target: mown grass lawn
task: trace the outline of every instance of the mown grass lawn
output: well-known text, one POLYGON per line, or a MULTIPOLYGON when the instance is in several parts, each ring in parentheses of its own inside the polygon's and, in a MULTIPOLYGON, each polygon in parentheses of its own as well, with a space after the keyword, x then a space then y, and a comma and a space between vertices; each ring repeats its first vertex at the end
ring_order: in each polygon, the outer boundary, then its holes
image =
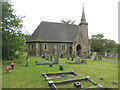
MULTIPOLYGON (((80 64, 74 65, 68 64, 66 63, 67 59, 68 58, 59 58, 59 64, 55 65, 52 67, 51 67, 48 65, 37 65, 36 66, 35 61, 47 61, 39 57, 35 56, 30 56, 29 59, 29 66, 27 67, 25 67, 25 57, 18 60, 14 60, 13 62, 16 62, 17 66, 13 69, 11 73, 6 72, 5 69, 8 65, 9 67, 9 62, 12 62, 10 61, 3 61, 2 74, 2 87, 5 88, 49 88, 48 83, 48 81, 45 81, 44 77, 40 74, 45 73, 63 72, 69 71, 73 71, 79 74, 80 75, 86 76, 90 76, 92 80, 99 84, 103 84, 101 85, 112 88, 118 88, 118 86, 112 83, 114 82, 118 83, 118 63, 116 62, 112 62, 108 61, 98 60, 94 61, 89 59, 85 59, 87 60, 87 64, 80 64), (62 71, 59 70, 59 65, 62 64, 64 65, 64 70, 62 71), (103 80, 100 80, 100 78, 103 78, 103 80)), ((63 88, 73 86, 73 82, 72 84, 60 85, 57 86, 63 88)), ((83 82, 84 84, 84 88, 87 88, 88 86, 89 85, 85 82, 83 82)), ((61 80, 65 80, 67 79, 63 79, 61 80)))

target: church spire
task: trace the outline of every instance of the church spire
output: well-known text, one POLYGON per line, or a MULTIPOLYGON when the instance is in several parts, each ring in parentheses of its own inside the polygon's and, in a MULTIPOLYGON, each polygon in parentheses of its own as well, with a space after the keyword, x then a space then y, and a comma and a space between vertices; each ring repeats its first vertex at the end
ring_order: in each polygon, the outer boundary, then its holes
POLYGON ((84 8, 83 6, 83 9, 81 21, 83 20, 86 21, 85 17, 84 8))
POLYGON ((84 7, 83 5, 82 17, 81 18, 81 23, 79 24, 87 24, 85 16, 84 7))

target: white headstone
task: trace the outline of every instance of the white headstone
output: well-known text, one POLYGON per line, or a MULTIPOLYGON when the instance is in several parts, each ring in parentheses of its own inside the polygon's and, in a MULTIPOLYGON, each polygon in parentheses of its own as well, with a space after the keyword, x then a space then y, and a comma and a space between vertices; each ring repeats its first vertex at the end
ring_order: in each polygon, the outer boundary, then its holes
POLYGON ((76 57, 76 62, 80 62, 79 57, 76 57))
POLYGON ((96 56, 97 56, 97 52, 93 52, 91 59, 94 60, 95 60, 96 56))

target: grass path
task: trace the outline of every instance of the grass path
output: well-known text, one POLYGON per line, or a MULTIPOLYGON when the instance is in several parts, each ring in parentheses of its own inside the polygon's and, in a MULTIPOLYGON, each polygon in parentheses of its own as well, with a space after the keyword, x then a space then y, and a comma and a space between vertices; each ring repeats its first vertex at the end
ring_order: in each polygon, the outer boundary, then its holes
MULTIPOLYGON (((61 59, 60 57, 59 60, 59 64, 63 64, 64 66, 64 70, 62 71, 59 70, 59 65, 55 65, 52 67, 51 67, 48 65, 35 65, 35 61, 46 61, 38 57, 34 57, 30 56, 29 59, 29 66, 27 67, 25 67, 25 57, 20 60, 15 60, 13 61, 17 63, 17 66, 13 69, 11 73, 6 73, 5 68, 8 66, 10 61, 3 61, 2 74, 2 80, 3 88, 49 88, 48 83, 48 82, 44 80, 44 77, 40 74, 42 73, 46 73, 61 72, 72 71, 72 70, 81 75, 85 76, 89 76, 93 79, 92 80, 99 84, 101 84, 107 87, 113 88, 117 88, 118 86, 113 84, 112 82, 117 82, 118 84, 118 63, 116 62, 107 62, 102 60, 98 60, 94 61, 89 59, 87 59, 87 64, 85 64, 79 65, 81 64, 75 65, 71 65, 66 63, 67 59, 65 58, 61 59), (100 80, 100 78, 105 78, 102 80, 100 80)), ((65 87, 69 87, 69 84, 65 86, 65 87)), ((64 88, 63 84, 62 86, 59 86, 64 88)), ((85 87, 87 87, 86 85, 85 87)))

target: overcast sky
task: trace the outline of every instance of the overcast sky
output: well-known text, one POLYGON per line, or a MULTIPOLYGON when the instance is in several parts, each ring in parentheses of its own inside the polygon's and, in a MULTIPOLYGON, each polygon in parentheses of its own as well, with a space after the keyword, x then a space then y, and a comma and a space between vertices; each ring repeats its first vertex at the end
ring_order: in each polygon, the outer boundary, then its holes
POLYGON ((78 25, 80 22, 82 13, 83 5, 84 2, 84 8, 85 12, 86 20, 88 23, 88 27, 89 37, 91 37, 91 35, 99 34, 103 34, 104 35, 106 39, 110 39, 115 40, 118 44, 118 1, 120 0, 11 0, 11 3, 15 6, 13 7, 16 12, 16 14, 21 16, 25 16, 25 18, 23 20, 23 32, 28 31, 31 35, 41 22, 42 21, 57 22, 61 22, 62 19, 67 19, 76 20, 75 23, 76 24, 78 25))

